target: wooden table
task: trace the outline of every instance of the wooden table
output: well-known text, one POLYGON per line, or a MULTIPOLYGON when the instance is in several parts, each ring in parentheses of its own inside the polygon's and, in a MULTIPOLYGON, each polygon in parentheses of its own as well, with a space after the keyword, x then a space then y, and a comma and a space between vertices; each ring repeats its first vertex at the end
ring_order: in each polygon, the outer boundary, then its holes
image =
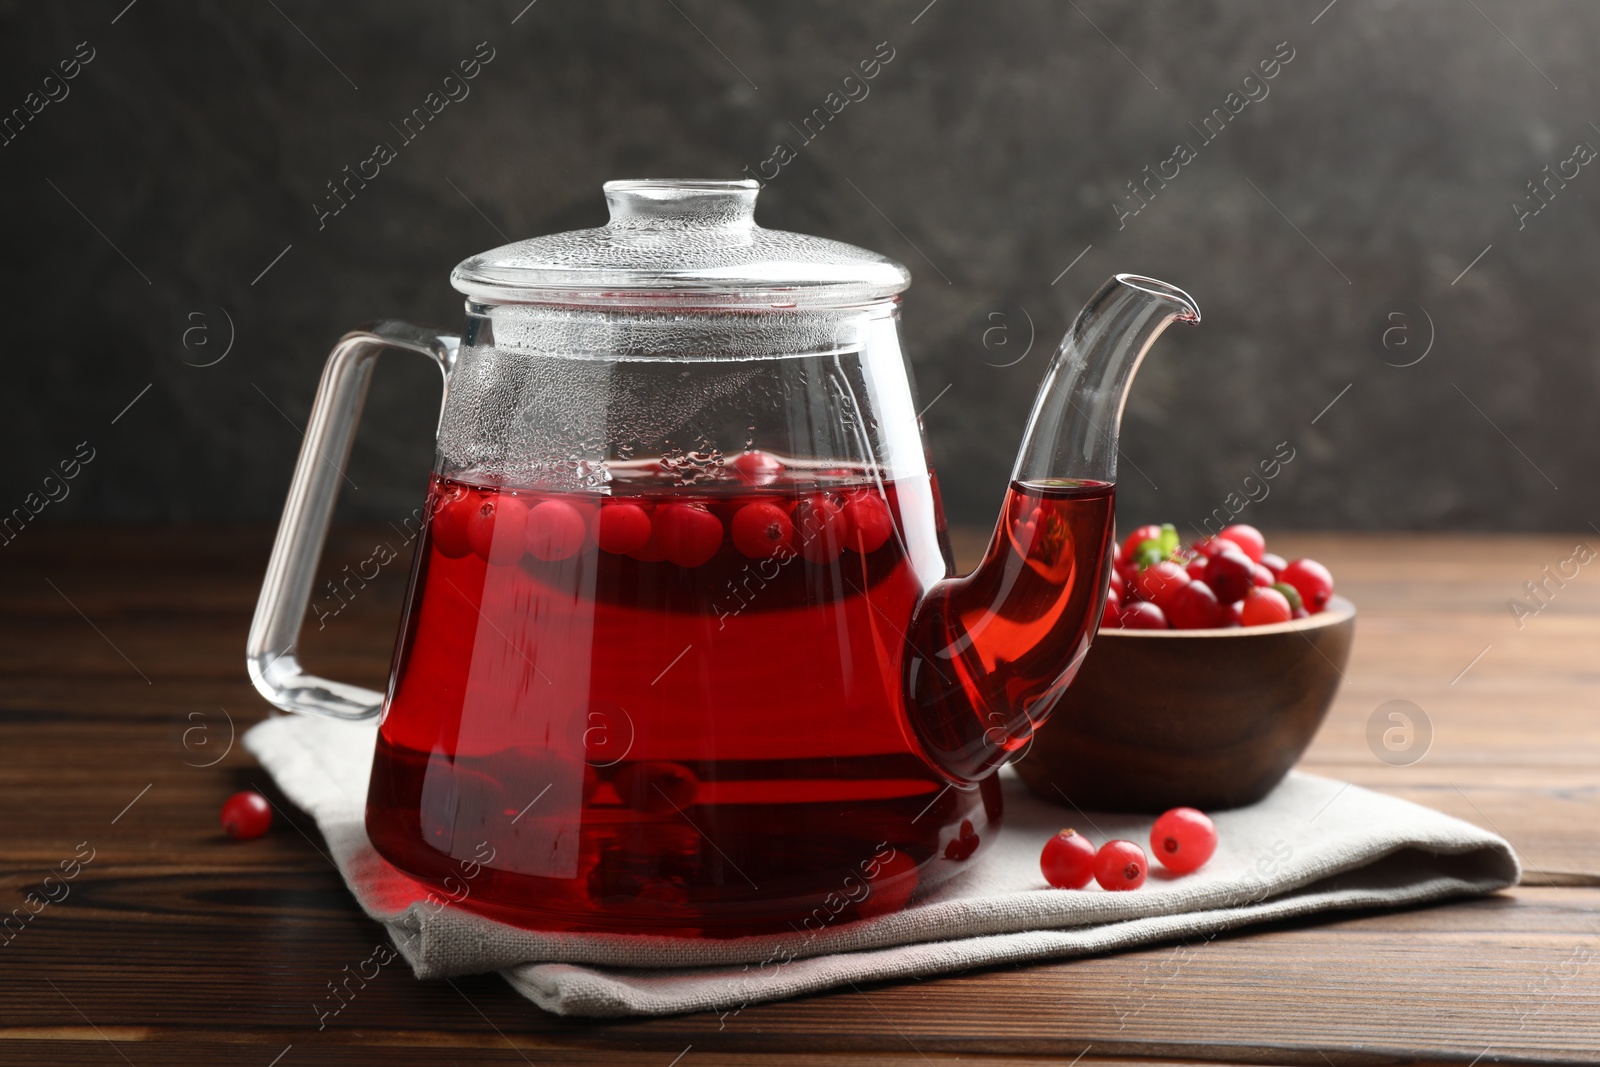
MULTIPOLYGON (((545 1016, 492 976, 423 983, 391 964, 319 1033, 314 1009, 332 980, 364 961, 385 934, 356 909, 303 817, 252 843, 226 840, 215 816, 228 793, 267 779, 237 744, 220 759, 230 736, 267 714, 244 677, 242 648, 269 539, 268 531, 33 527, 0 551, 0 869, 8 908, 45 886, 57 897, 0 947, 0 1064, 95 1064, 636 1063, 976 1063, 1192 1061, 1278 1064, 1600 1062, 1600 852, 1595 823, 1600 771, 1600 564, 1589 564, 1520 629, 1506 601, 1570 555, 1579 537, 1283 536, 1274 547, 1323 559, 1362 612, 1348 681, 1305 767, 1408 798, 1501 832, 1529 867, 1525 886, 1490 898, 1390 913, 1334 915, 1223 936, 1207 943, 837 992, 739 1012, 633 1021, 574 1021, 545 1016), (1398 768, 1375 759, 1364 736, 1369 714, 1386 699, 1414 700, 1430 717, 1435 737, 1424 760, 1398 768), (43 881, 66 864, 71 881, 43 881)), ((307 644, 312 668, 376 685, 386 670, 404 574, 399 560, 307 644)), ((368 556, 382 531, 341 531, 330 550, 331 568, 368 556)))

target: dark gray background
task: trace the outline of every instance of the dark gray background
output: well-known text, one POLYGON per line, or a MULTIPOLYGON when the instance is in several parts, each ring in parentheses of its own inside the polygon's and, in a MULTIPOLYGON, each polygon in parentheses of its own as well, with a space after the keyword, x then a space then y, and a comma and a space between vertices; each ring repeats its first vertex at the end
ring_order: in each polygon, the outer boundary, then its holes
MULTIPOLYGON (((40 520, 260 520, 278 514, 325 351, 344 329, 379 316, 457 327, 461 308, 446 279, 456 261, 504 240, 603 222, 602 181, 619 176, 740 177, 885 40, 896 58, 760 195, 760 222, 858 243, 905 261, 917 278, 904 303, 908 348, 953 522, 989 522, 1036 384, 1069 317, 1112 271, 1144 272, 1189 288, 1205 311, 1202 328, 1168 333, 1136 382, 1123 430, 1122 521, 1199 521, 1285 440, 1297 457, 1241 517, 1267 527, 1588 529, 1600 485, 1595 304, 1600 163, 1590 164, 1521 230, 1511 204, 1581 141, 1600 147, 1594 75, 1600 4, 1498 0, 994 3, 580 3, 575 0, 378 4, 101 2, 46 6, 0 3, 0 109, 10 110, 85 39, 95 60, 0 153, 8 346, 1 512, 14 507, 85 439, 97 456, 40 520), (366 156, 482 40, 496 51, 482 75, 320 232, 313 206, 342 167, 366 156), (1285 40, 1296 56, 1211 145, 1191 130, 1285 40), (1182 139, 1200 155, 1121 230, 1110 205, 1182 139), (1408 301, 1412 348, 1384 353, 1376 322, 1408 301)), ((391 520, 419 503, 439 386, 422 361, 391 356, 380 369, 346 492, 346 514, 391 520)))

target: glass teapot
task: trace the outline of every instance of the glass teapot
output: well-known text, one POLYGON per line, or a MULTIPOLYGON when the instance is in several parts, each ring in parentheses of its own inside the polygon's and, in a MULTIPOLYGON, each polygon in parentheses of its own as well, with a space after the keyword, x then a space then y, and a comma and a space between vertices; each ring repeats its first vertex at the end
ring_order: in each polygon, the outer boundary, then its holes
POLYGON ((754 181, 610 181, 606 226, 514 243, 463 261, 451 275, 468 311, 461 338, 387 321, 346 334, 328 358, 249 637, 248 666, 255 687, 279 709, 351 720, 379 718, 365 820, 373 847, 394 866, 425 883, 442 884, 469 863, 481 866, 465 905, 524 927, 717 937, 825 926, 893 911, 970 865, 998 830, 1002 797, 993 771, 1024 749, 1077 671, 1102 613, 1112 556, 1116 437, 1126 391, 1145 352, 1171 321, 1198 322, 1194 301, 1169 284, 1125 274, 1108 281, 1079 316, 1048 370, 1030 418, 996 530, 978 569, 957 577, 900 340, 897 296, 911 281, 902 265, 850 245, 756 226, 754 181), (419 352, 439 363, 446 387, 430 486, 387 695, 304 673, 295 650, 339 481, 376 355, 386 347, 419 352))

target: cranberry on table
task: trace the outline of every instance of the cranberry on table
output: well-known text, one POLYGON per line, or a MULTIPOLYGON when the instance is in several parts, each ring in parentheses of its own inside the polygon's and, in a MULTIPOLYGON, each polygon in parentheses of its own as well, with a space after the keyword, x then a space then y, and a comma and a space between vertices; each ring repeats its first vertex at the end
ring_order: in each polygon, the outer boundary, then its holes
POLYGON ((865 491, 849 495, 842 508, 847 523, 846 546, 863 554, 875 551, 888 540, 892 532, 892 524, 888 506, 881 497, 869 491, 865 491))
POLYGON ((602 550, 616 554, 630 554, 644 547, 651 537, 652 526, 649 514, 638 504, 623 500, 608 500, 601 506, 595 519, 597 543, 602 550))
POLYGON ((1040 865, 1045 880, 1053 887, 1064 889, 1082 889, 1094 878, 1096 849, 1084 836, 1071 829, 1064 829, 1047 841, 1041 852, 1040 865))
POLYGON ((568 501, 552 499, 543 501, 528 510, 524 526, 525 548, 537 559, 548 562, 567 559, 582 550, 588 531, 588 525, 580 511, 568 501))
POLYGON ((790 547, 794 532, 794 526, 788 514, 776 504, 767 502, 745 504, 736 512, 730 525, 731 536, 735 547, 745 556, 756 559, 770 559, 790 547))
POLYGON ((1326 567, 1312 559, 1298 559, 1288 564, 1279 576, 1280 580, 1292 586, 1298 591, 1307 610, 1313 613, 1319 612, 1325 608, 1334 591, 1333 577, 1326 567))
POLYGON ((1120 608, 1120 628, 1125 629, 1154 630, 1164 630, 1169 628, 1165 615, 1155 604, 1145 601, 1132 601, 1120 608))
POLYGON ((1213 855, 1217 847, 1218 837, 1214 824, 1205 814, 1191 807, 1179 807, 1167 811, 1156 820, 1150 834, 1151 849, 1157 860, 1175 874, 1187 874, 1204 865, 1213 855))
POLYGON ((1259 530, 1247 524, 1234 524, 1223 529, 1218 535, 1220 539, 1234 542, 1253 562, 1260 562, 1265 552, 1265 539, 1259 530))
POLYGON ((695 567, 706 562, 718 552, 723 538, 722 522, 702 504, 680 503, 668 505, 658 510, 654 520, 660 548, 666 559, 682 567, 695 567))
POLYGON ((1165 613, 1172 628, 1182 630, 1220 627, 1224 620, 1224 608, 1217 596, 1204 580, 1194 580, 1182 586, 1170 596, 1165 613))
POLYGON ((1252 586, 1252 569, 1255 565, 1239 551, 1231 549, 1217 551, 1207 562, 1204 579, 1222 602, 1231 603, 1242 599, 1252 586))
POLYGON ((1270 552, 1265 552, 1259 562, 1270 570, 1276 580, 1287 565, 1286 561, 1280 556, 1270 552))
POLYGON ((272 822, 272 808, 264 796, 253 789, 232 794, 224 803, 220 812, 220 820, 223 830, 231 837, 238 839, 251 839, 259 837, 266 833, 272 822))
POLYGON ((1148 861, 1145 852, 1135 843, 1123 840, 1113 840, 1102 846, 1096 854, 1094 865, 1095 880, 1106 890, 1119 891, 1136 889, 1144 883, 1148 867, 1148 861))
POLYGON ((1284 596, 1275 589, 1256 587, 1243 599, 1241 610, 1241 623, 1246 627, 1272 624, 1290 621, 1293 617, 1293 610, 1284 596))
POLYGON ((1191 578, 1185 569, 1172 561, 1163 560, 1141 570, 1135 580, 1135 587, 1142 599, 1152 602, 1165 612, 1171 597, 1180 587, 1189 583, 1191 578))
POLYGON ((467 524, 467 538, 474 553, 491 564, 502 565, 516 562, 523 555, 525 548, 525 530, 528 508, 520 499, 508 493, 500 492, 481 495, 477 505, 470 514, 467 524))

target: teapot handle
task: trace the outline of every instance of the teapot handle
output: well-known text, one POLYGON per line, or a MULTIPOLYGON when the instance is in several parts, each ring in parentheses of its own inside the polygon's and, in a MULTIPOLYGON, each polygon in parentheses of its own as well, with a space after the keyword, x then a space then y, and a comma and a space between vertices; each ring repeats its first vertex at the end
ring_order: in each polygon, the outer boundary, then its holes
POLYGON ((446 385, 459 348, 459 337, 395 321, 383 321, 359 328, 343 336, 327 358, 262 587, 247 642, 247 663, 252 684, 266 699, 281 710, 354 721, 372 718, 381 711, 384 695, 376 691, 311 675, 300 669, 297 645, 338 492, 377 355, 387 347, 424 354, 440 366, 446 385))

